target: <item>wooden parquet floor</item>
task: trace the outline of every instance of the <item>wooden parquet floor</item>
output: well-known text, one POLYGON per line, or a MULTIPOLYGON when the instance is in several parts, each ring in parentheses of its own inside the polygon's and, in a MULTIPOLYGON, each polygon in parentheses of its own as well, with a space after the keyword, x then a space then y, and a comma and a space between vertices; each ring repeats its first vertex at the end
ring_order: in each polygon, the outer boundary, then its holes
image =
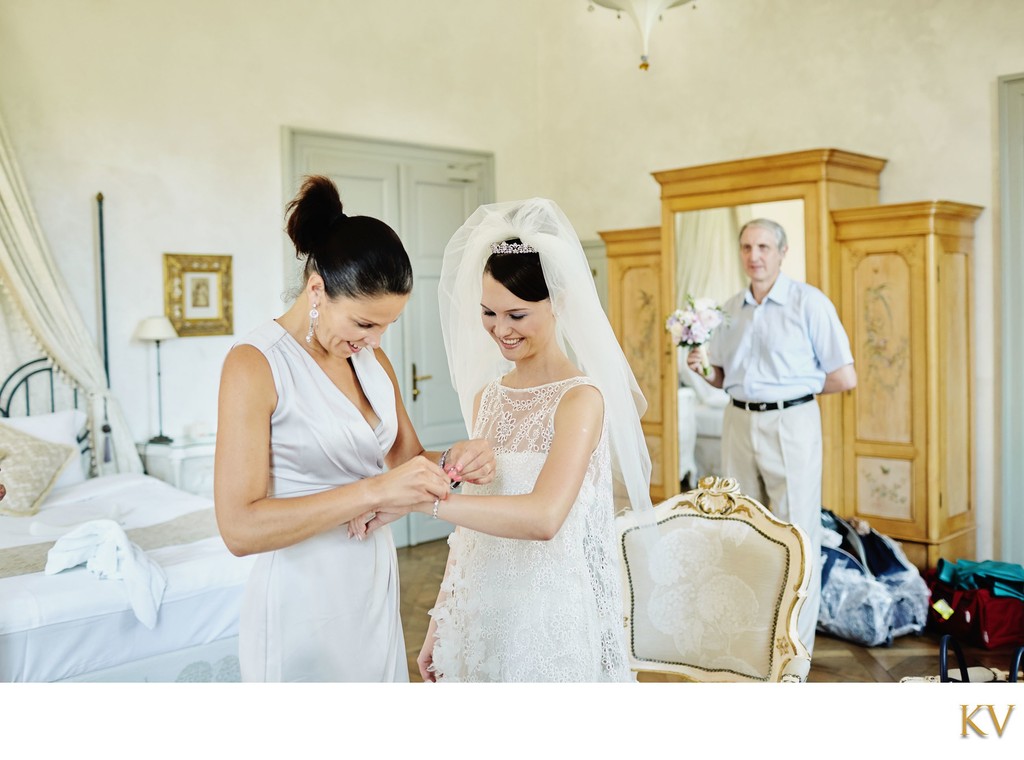
MULTIPOLYGON (((872 683, 899 682, 902 677, 938 675, 938 637, 927 631, 919 636, 911 635, 897 638, 891 647, 866 647, 822 634, 817 634, 813 661, 808 682, 849 682, 872 683)), ((447 543, 442 540, 398 549, 400 573, 401 608, 411 681, 420 681, 416 660, 424 639, 429 621, 427 612, 434 604, 447 557, 447 543)), ((1005 671, 1009 669, 1014 646, 989 650, 971 647, 963 648, 968 666, 994 667, 1005 671)), ((673 677, 641 674, 639 681, 672 681, 673 677)))

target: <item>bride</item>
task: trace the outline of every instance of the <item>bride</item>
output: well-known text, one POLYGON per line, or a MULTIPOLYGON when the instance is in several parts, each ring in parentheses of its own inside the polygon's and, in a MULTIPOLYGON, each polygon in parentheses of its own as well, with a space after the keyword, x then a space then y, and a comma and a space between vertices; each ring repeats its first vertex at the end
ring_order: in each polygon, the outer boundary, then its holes
MULTIPOLYGON (((451 537, 448 563, 418 664, 425 681, 635 681, 628 665, 614 527, 613 474, 635 506, 649 506, 649 459, 638 419, 646 405, 600 305, 587 260, 569 221, 551 200, 533 199, 483 206, 457 231, 445 250, 440 289, 442 325, 453 381, 475 437, 492 440, 498 471, 489 485, 464 484, 461 492, 414 508, 460 525, 451 537)), ((446 463, 446 471, 458 484, 460 461, 446 463)), ((389 520, 388 506, 376 520, 389 520)))

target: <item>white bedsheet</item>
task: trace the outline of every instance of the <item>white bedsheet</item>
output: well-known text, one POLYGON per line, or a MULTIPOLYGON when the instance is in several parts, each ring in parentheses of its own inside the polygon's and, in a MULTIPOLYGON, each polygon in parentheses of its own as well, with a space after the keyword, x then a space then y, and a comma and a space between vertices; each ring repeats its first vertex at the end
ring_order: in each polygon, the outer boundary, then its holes
MULTIPOLYGON (((183 545, 154 549, 147 553, 167 572, 168 584, 154 630, 147 630, 136 619, 119 581, 100 580, 82 566, 49 576, 39 573, 0 578, 0 681, 53 681, 236 635, 241 594, 254 558, 237 558, 229 553, 218 535, 183 545)), ((163 522, 213 506, 209 499, 182 492, 156 479, 135 473, 100 477, 53 493, 35 517, 0 517, 0 549, 54 540, 81 522, 102 518, 116 519, 127 530, 163 522)))

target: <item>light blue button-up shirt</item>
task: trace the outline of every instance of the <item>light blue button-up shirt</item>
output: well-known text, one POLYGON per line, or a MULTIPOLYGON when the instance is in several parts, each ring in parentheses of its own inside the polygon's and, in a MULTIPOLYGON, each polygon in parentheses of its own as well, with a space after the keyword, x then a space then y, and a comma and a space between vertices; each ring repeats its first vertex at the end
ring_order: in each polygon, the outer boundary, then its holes
POLYGON ((709 362, 724 370, 724 390, 734 399, 751 402, 773 402, 793 399, 822 392, 826 375, 853 361, 848 338, 832 302, 816 287, 793 280, 782 272, 761 304, 757 304, 748 288, 732 297, 722 306, 728 321, 717 329, 708 345, 709 362))

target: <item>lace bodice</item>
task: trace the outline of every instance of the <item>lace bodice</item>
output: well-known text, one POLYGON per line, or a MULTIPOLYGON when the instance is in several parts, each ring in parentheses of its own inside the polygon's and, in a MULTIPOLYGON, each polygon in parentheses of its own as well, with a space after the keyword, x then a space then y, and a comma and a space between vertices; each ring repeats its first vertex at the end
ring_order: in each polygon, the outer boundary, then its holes
MULTIPOLYGON (((592 455, 578 495, 561 529, 549 542, 498 538, 459 527, 449 539, 453 559, 442 586, 442 600, 430 613, 438 622, 433 665, 446 681, 632 681, 625 650, 619 567, 615 551, 610 455, 606 424, 599 443, 592 455)), ((473 437, 486 437, 493 441, 498 466, 496 479, 486 486, 466 485, 467 493, 517 495, 531 492, 554 440, 554 419, 558 404, 568 390, 591 382, 579 377, 527 389, 512 389, 493 381, 483 390, 473 437)))

